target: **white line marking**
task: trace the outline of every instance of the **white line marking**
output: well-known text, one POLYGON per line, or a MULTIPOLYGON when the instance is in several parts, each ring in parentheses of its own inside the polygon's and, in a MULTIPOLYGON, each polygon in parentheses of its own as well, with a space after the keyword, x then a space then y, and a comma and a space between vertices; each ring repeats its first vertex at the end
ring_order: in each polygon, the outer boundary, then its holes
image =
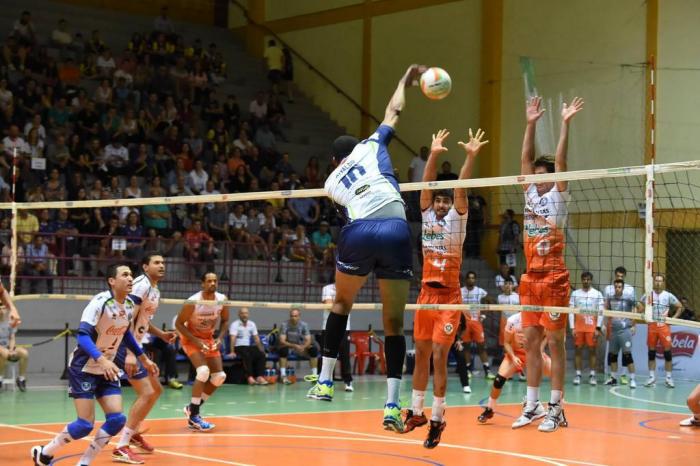
MULTIPOLYGON (((166 450, 162 450, 156 449, 155 451, 158 453, 179 457, 199 460, 209 462, 234 466, 255 466, 248 464, 229 461, 207 457, 192 455, 186 453, 174 452, 166 450)), ((44 434, 54 435, 57 433, 21 426, 16 426, 5 424, 0 424, 0 427, 7 427, 15 429, 44 434)), ((92 437, 86 437, 80 440, 92 442, 92 437)), ((116 446, 116 442, 110 442, 110 444, 116 446)))
POLYGON ((18 444, 31 443, 40 443, 47 442, 53 439, 49 438, 41 438, 43 439, 23 440, 14 441, 2 442, 1 441, 0 446, 14 445, 18 444))
MULTIPOLYGON (((488 453, 523 458, 546 463, 558 466, 564 466, 568 463, 582 464, 588 466, 603 466, 595 463, 584 462, 573 460, 554 458, 548 458, 539 456, 507 451, 487 449, 463 445, 441 443, 440 445, 444 447, 488 453)), ((352 434, 377 439, 388 439, 396 442, 409 444, 422 445, 423 442, 419 440, 400 440, 381 435, 350 431, 339 429, 327 428, 289 423, 284 422, 259 419, 243 416, 229 416, 229 418, 240 420, 245 420, 262 423, 315 430, 345 434, 352 434)))
POLYGON ((620 387, 613 387, 609 389, 609 392, 616 396, 626 399, 640 402, 672 407, 681 408, 686 408, 686 406, 677 404, 663 402, 659 401, 651 400, 644 399, 622 394, 617 392, 620 387))

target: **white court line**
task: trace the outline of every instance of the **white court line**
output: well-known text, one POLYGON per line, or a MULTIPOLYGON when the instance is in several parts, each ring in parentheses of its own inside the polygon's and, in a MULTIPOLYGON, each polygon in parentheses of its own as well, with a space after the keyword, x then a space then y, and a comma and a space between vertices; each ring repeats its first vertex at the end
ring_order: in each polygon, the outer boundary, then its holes
MULTIPOLYGON (((665 406, 680 408, 687 408, 687 405, 682 405, 651 400, 644 399, 622 394, 617 392, 618 387, 613 387, 609 389, 609 392, 616 396, 627 399, 635 401, 665 406)), ((671 413, 674 414, 679 414, 677 413, 671 413)))
MULTIPOLYGON (((557 466, 566 466, 566 464, 580 464, 588 466, 604 466, 600 464, 573 460, 538 456, 508 451, 495 450, 469 446, 444 443, 439 444, 444 447, 501 455, 517 457, 550 464, 557 466)), ((243 420, 299 428, 309 429, 344 434, 353 434, 371 438, 388 439, 395 440, 384 435, 372 434, 339 429, 327 428, 306 425, 259 419, 243 416, 227 416, 232 419, 243 420)), ((418 445, 422 445, 423 441, 406 439, 401 442, 418 445)))
POLYGON ((43 439, 24 440, 12 441, 4 442, 0 442, 0 446, 14 445, 19 444, 29 443, 46 442, 47 442, 53 439, 50 438, 41 438, 43 439))
MULTIPOLYGON (((185 458, 194 459, 209 462, 234 466, 255 466, 248 464, 229 461, 207 457, 205 457, 183 453, 157 449, 156 448, 155 452, 163 454, 185 458)), ((5 424, 0 424, 0 427, 6 427, 21 430, 38 433, 54 435, 57 434, 54 432, 47 431, 21 426, 16 426, 5 424)), ((80 440, 92 442, 92 437, 86 437, 80 440)), ((110 442, 110 444, 116 446, 116 442, 110 442)))

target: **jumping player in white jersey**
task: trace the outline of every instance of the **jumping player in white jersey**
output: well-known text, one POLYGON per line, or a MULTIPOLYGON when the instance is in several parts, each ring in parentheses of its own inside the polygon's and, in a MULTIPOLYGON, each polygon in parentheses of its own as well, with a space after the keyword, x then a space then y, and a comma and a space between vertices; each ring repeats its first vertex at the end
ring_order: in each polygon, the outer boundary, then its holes
POLYGON ((357 294, 373 271, 378 279, 380 294, 383 306, 388 393, 384 411, 383 424, 385 429, 401 432, 404 428, 399 405, 399 393, 406 347, 403 331, 404 312, 413 275, 412 234, 406 219, 405 208, 387 147, 393 135, 401 113, 405 105, 405 87, 417 84, 419 75, 425 70, 425 66, 411 65, 402 77, 386 109, 383 122, 369 138, 361 141, 351 136, 342 136, 333 141, 332 156, 339 164, 326 181, 324 189, 348 220, 340 234, 336 267, 336 298, 326 324, 324 337, 322 370, 317 383, 306 395, 311 398, 331 401, 334 393, 332 376, 340 344, 344 337, 347 319, 357 294))
MULTIPOLYGON (((221 339, 228 325, 229 315, 229 310, 227 306, 216 304, 185 304, 177 316, 176 327, 181 337, 182 348, 195 368, 196 375, 190 404, 183 408, 188 419, 188 427, 194 431, 210 431, 216 426, 202 419, 199 413, 201 405, 223 384, 226 378, 220 351, 221 339), (215 338, 217 320, 219 323, 218 334, 215 338)), ((202 290, 187 299, 191 300, 222 301, 227 299, 225 295, 217 292, 218 278, 215 272, 205 272, 201 279, 202 290)))
MULTIPOLYGON (((143 437, 139 431, 139 427, 153 407, 163 391, 162 387, 158 378, 149 375, 122 343, 119 349, 115 362, 120 368, 124 369, 130 383, 137 395, 137 399, 133 403, 116 449, 112 452, 112 456, 115 461, 133 464, 143 464, 143 459, 130 448, 133 447, 141 453, 151 454, 155 449, 143 437)), ((130 329, 136 340, 142 343, 148 333, 168 343, 173 343, 177 336, 175 332, 165 332, 155 326, 151 322, 157 311, 160 299, 158 284, 165 274, 165 263, 162 255, 154 252, 148 252, 142 259, 141 263, 143 274, 135 279, 130 297, 136 303, 136 308, 130 329)))
POLYGON ((110 289, 94 296, 83 311, 77 337, 78 345, 71 355, 68 372, 69 380, 69 397, 73 398, 78 418, 69 424, 48 445, 31 447, 31 455, 35 466, 49 466, 58 450, 67 443, 88 436, 93 429, 95 418, 95 398, 105 413, 106 420, 90 445, 78 462, 81 466, 90 464, 101 450, 124 426, 126 418, 122 412, 122 400, 120 382, 120 370, 113 361, 123 338, 130 351, 134 354, 149 373, 157 377, 159 367, 147 358, 129 328, 133 317, 136 305, 128 295, 132 288, 132 273, 127 265, 116 264, 108 266, 107 279, 110 289))
MULTIPOLYGON (((567 203, 570 198, 567 181, 524 184, 525 205, 524 212, 524 250, 526 258, 526 273, 521 276, 519 295, 523 305, 567 307, 569 303, 569 274, 564 257, 565 243, 565 231, 568 215, 567 203)), ((562 403, 566 363, 565 337, 566 333, 566 316, 557 313, 539 312, 525 312, 522 317, 529 368, 527 372, 527 399, 521 415, 513 424, 513 428, 522 427, 546 415, 539 399, 542 358, 539 344, 543 337, 547 339, 552 361, 552 387, 549 408, 545 419, 537 429, 543 432, 553 432, 560 426, 567 426, 562 403)), ((535 161, 535 137, 537 120, 544 114, 540 97, 533 97, 528 104, 526 112, 527 127, 524 136, 521 158, 521 175, 559 173, 567 170, 568 133, 571 119, 583 108, 583 100, 575 97, 570 105, 564 104, 561 113, 561 130, 554 160, 549 157, 540 157, 535 161)))
MULTIPOLYGON (((468 209, 466 189, 457 187, 453 192, 449 190, 431 190, 425 189, 421 191, 423 274, 422 283, 418 304, 462 304, 462 299, 459 280, 462 260, 462 251, 466 232, 468 209)), ((429 422, 423 411, 424 401, 430 373, 431 355, 434 367, 433 384, 433 402, 429 430, 423 447, 435 448, 439 443, 446 424, 444 417, 446 407, 445 398, 447 386, 447 366, 448 356, 459 326, 461 312, 457 310, 417 310, 414 319, 414 337, 416 345, 416 360, 413 378, 412 405, 406 413, 404 434, 429 422)), ((480 141, 485 133, 479 129, 474 136, 470 128, 468 143, 460 142, 466 153, 464 162, 460 171, 459 179, 470 179, 478 151, 489 141, 480 141)), ((430 154, 424 172, 422 182, 435 181, 437 176, 437 159, 440 154, 448 150, 442 144, 449 134, 448 130, 441 130, 433 138, 430 154)))

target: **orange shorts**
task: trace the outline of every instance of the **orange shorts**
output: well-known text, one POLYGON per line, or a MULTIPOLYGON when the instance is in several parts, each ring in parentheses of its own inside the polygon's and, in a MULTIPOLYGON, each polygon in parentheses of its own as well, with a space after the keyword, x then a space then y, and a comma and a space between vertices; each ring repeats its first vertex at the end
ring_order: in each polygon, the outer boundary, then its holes
POLYGON ((575 331, 574 342, 575 347, 579 347, 586 346, 592 348, 596 348, 596 336, 595 332, 587 332, 575 331))
POLYGON ((474 320, 467 319, 467 323, 466 328, 462 336, 462 341, 466 343, 474 342, 478 344, 483 344, 485 340, 484 331, 483 327, 482 322, 474 320))
MULTIPOLYGON (((211 358, 222 357, 218 346, 214 349, 203 352, 195 345, 185 338, 186 337, 181 336, 181 342, 182 348, 186 355, 189 357, 196 353, 202 353, 205 358, 211 358)), ((213 337, 205 338, 199 338, 210 348, 214 348, 215 341, 213 337)))
MULTIPOLYGON (((525 369, 527 365, 526 351, 522 347, 514 351, 516 357, 518 357, 522 363, 522 368, 520 369, 512 362, 512 358, 507 353, 500 366, 498 372, 503 377, 510 378, 517 373, 522 373, 522 370, 525 369)), ((542 354, 543 362, 542 369, 543 375, 550 376, 551 374, 551 359, 544 351, 542 354)))
MULTIPOLYGON (((522 305, 568 307, 570 290, 569 271, 545 272, 530 272, 522 275, 519 292, 522 305)), ((557 330, 565 328, 568 320, 566 314, 543 312, 536 312, 524 311, 522 317, 523 328, 537 326, 541 326, 548 330, 557 330)))
POLYGON ((671 350, 672 346, 671 332, 670 327, 666 324, 649 323, 648 327, 647 344, 650 349, 655 349, 659 341, 665 351, 671 350))
MULTIPOLYGON (((418 341, 431 341, 438 344, 451 345, 455 339, 456 332, 459 326, 460 316, 460 311, 447 311, 417 310, 414 319, 414 338, 418 341)), ((462 304, 462 300, 460 288, 435 288, 426 286, 422 286, 417 302, 419 304, 462 304)))

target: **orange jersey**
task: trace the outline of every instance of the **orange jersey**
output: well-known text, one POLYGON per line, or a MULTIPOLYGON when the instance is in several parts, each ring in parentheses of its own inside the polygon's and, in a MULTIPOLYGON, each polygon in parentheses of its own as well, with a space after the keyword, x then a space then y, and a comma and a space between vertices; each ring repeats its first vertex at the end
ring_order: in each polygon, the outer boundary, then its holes
POLYGON ((460 284, 459 280, 462 258, 462 248, 466 233, 467 213, 459 214, 453 206, 445 217, 438 219, 435 210, 431 207, 422 212, 422 240, 423 264, 423 276, 422 283, 438 283, 448 288, 459 288, 460 284))
POLYGON ((522 314, 519 312, 509 317, 507 320, 504 333, 505 335, 505 340, 510 342, 514 352, 525 351, 525 344, 526 340, 524 335, 522 323, 522 314))
MULTIPOLYGON (((213 335, 224 305, 213 305, 195 304, 193 313, 185 324, 194 337, 201 339, 212 339, 213 335)), ((203 300, 202 292, 198 292, 187 299, 194 300, 203 300)), ((218 301, 227 299, 225 295, 217 292, 216 291, 214 300, 218 301)))
POLYGON ((525 195, 524 224, 524 251, 526 258, 527 272, 546 272, 558 270, 566 270, 564 255, 565 243, 565 231, 568 214, 567 203, 570 198, 569 192, 558 192, 556 184, 551 190, 540 196, 534 183, 527 188, 525 195))

